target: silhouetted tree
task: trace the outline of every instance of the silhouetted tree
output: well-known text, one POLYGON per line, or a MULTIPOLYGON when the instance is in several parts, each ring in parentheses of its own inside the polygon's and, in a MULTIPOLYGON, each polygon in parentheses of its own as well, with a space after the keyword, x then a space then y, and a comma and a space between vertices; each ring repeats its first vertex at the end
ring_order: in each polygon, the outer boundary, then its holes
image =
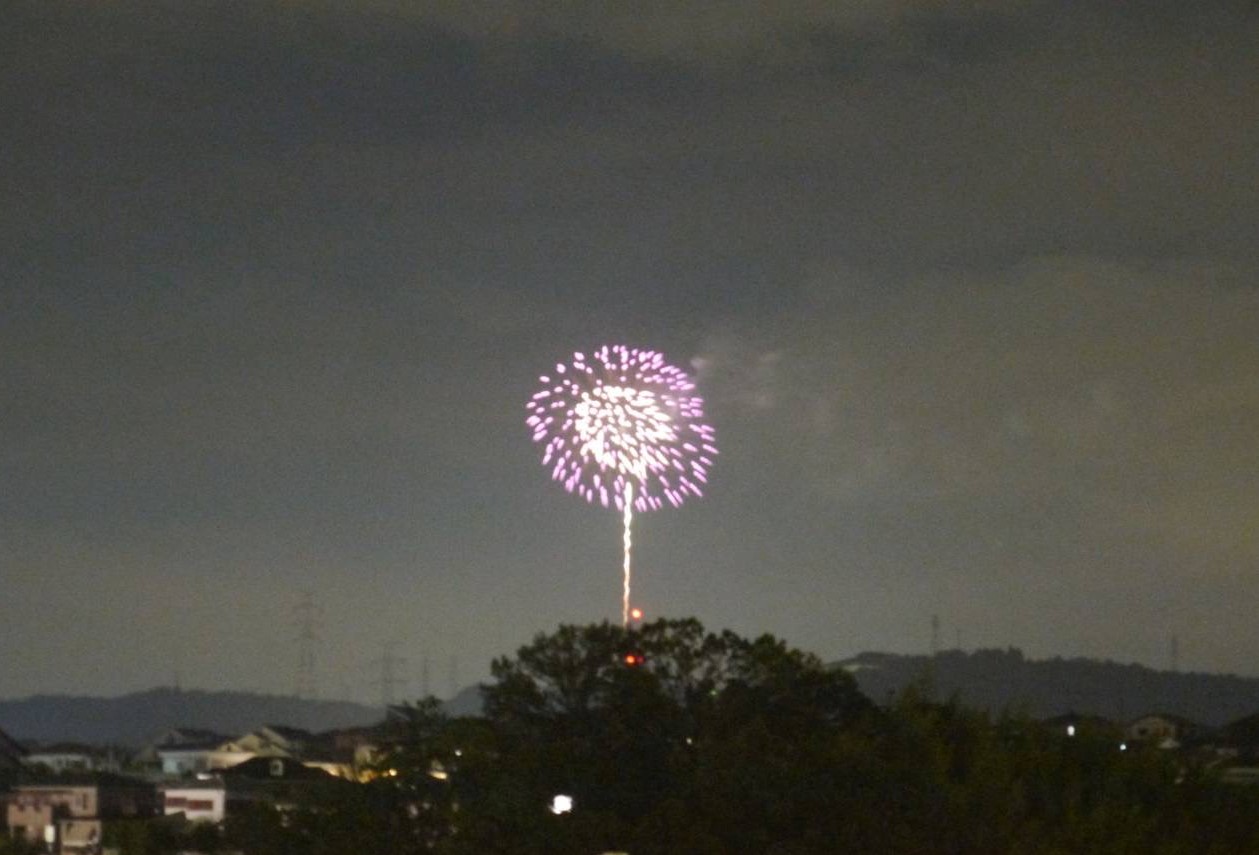
POLYGON ((631 631, 613 625, 565 626, 494 662, 483 717, 448 719, 433 700, 407 708, 396 724, 377 779, 329 803, 280 814, 261 806, 231 819, 226 840, 250 855, 379 852, 448 855, 581 855, 622 850, 639 855, 828 855, 834 852, 1059 855, 1079 853, 1247 853, 1259 851, 1259 788, 1224 786, 1190 756, 1150 748, 1121 750, 1115 733, 1081 727, 1073 737, 1020 716, 997 718, 910 689, 888 709, 878 709, 858 692, 852 679, 776 639, 708 632, 695 620, 659 621, 631 631), (546 808, 558 793, 573 798, 572 812, 556 814, 546 808))

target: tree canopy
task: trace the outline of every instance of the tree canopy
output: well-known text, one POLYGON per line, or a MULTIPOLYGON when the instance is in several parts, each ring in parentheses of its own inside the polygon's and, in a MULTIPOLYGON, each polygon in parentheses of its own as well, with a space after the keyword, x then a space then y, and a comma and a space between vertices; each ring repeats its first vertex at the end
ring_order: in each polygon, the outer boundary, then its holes
POLYGON ((860 694, 850 676, 770 636, 747 639, 730 632, 710 633, 696 620, 661 620, 631 631, 613 625, 563 626, 493 663, 482 718, 445 722, 425 712, 410 750, 449 773, 441 783, 446 812, 436 848, 447 853, 712 853, 790 855, 843 852, 898 853, 1259 852, 1259 793, 1220 786, 1191 762, 1154 751, 1124 751, 1105 733, 1068 738, 1033 721, 1011 716, 994 719, 911 691, 885 710, 860 694), (572 811, 557 815, 545 809, 557 793, 572 797, 572 811))
MULTIPOLYGON (((493 662, 482 716, 449 719, 434 698, 411 705, 392 731, 375 780, 349 791, 335 802, 280 812, 261 806, 231 816, 220 838, 222 846, 254 855, 357 855, 362 852, 451 855, 595 855, 606 851, 645 855, 829 855, 833 853, 1018 853, 1022 855, 1246 853, 1259 851, 1259 788, 1224 785, 1195 757, 1133 746, 1122 751, 1113 733, 1081 727, 1074 736, 1019 716, 997 717, 932 700, 925 689, 903 693, 890 707, 877 707, 859 692, 850 676, 774 638, 708 632, 696 620, 661 620, 630 631, 614 625, 564 626, 493 662), (548 809, 559 795, 569 798, 559 813, 548 809)), ((154 855, 171 850, 152 829, 121 841, 122 855, 154 855)))

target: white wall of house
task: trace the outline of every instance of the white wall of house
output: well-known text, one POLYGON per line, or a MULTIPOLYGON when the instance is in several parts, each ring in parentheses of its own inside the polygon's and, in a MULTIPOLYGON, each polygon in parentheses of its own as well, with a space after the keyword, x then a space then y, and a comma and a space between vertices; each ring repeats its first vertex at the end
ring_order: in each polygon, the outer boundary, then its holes
POLYGON ((101 767, 96 758, 89 754, 77 752, 40 752, 36 751, 28 754, 22 761, 29 766, 43 766, 57 773, 76 771, 94 771, 101 767))
POLYGON ((216 787, 167 787, 163 789, 163 812, 167 815, 184 814, 189 821, 213 822, 222 822, 225 816, 226 802, 226 791, 223 786, 216 787))
POLYGON ((1178 748, 1185 735, 1181 720, 1160 715, 1147 715, 1135 720, 1125 728, 1125 734, 1129 739, 1147 742, 1165 748, 1178 748))
POLYGON ((357 780, 353 764, 341 762, 318 760, 308 760, 303 762, 304 766, 319 769, 337 777, 352 781, 357 780))
POLYGON ((99 851, 102 833, 102 822, 98 819, 63 819, 58 822, 58 836, 60 843, 59 851, 65 855, 78 855, 78 853, 94 853, 99 851))
POLYGON ((161 762, 162 774, 173 777, 180 777, 199 773, 225 769, 246 761, 256 756, 253 752, 246 751, 204 750, 161 749, 158 753, 161 762))

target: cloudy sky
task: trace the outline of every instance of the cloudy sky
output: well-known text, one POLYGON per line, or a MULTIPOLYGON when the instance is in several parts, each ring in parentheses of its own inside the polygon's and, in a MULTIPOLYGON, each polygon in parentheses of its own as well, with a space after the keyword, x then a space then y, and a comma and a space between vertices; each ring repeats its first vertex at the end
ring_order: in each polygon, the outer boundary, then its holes
POLYGON ((492 2, 18 0, 0 37, 0 385, 0 698, 50 691, 112 694, 162 684, 291 692, 299 663, 295 608, 307 591, 320 608, 317 678, 321 696, 380 698, 380 657, 391 644, 404 695, 439 692, 486 676, 490 659, 559 624, 619 619, 620 520, 551 484, 524 425, 526 399, 556 361, 606 341, 655 348, 696 375, 722 448, 706 499, 637 519, 635 600, 652 616, 697 616, 711 627, 777 634, 830 660, 865 650, 926 652, 937 613, 945 645, 1019 647, 1032 657, 1085 655, 1166 667, 1174 634, 1183 669, 1259 673, 1259 8, 1247 0, 1096 2, 870 0, 782 3, 659 1, 626 4, 492 2))

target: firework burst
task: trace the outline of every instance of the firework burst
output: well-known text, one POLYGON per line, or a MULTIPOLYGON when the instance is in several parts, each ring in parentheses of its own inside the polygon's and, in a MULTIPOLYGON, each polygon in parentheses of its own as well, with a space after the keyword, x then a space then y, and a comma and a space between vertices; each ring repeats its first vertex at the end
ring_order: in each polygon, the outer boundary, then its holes
POLYGON ((590 356, 577 352, 569 363, 557 363, 554 374, 540 377, 542 388, 529 400, 527 423, 536 442, 543 446, 542 463, 565 489, 593 503, 621 510, 624 521, 624 573, 623 620, 628 622, 632 512, 656 510, 667 504, 677 507, 689 497, 701 496, 716 449, 713 427, 703 423, 703 401, 695 392, 695 385, 684 371, 666 362, 660 353, 621 346, 603 346, 590 356))

